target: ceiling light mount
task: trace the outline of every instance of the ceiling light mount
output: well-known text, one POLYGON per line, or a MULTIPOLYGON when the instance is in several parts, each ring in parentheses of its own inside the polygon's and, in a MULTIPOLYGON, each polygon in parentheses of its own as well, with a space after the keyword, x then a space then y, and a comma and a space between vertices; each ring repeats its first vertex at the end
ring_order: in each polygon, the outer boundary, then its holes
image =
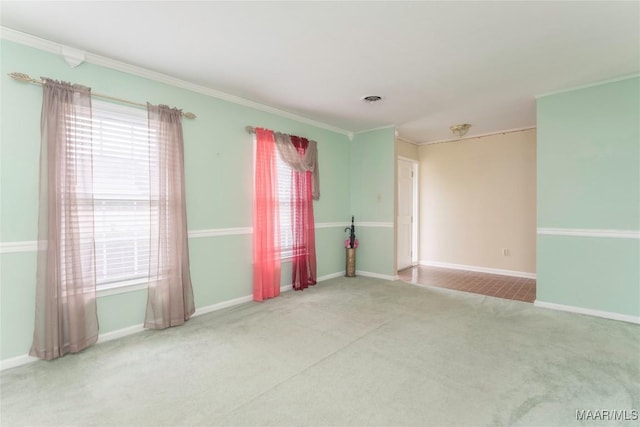
POLYGON ((370 95, 362 97, 362 100, 366 103, 375 103, 380 102, 382 101, 382 97, 377 95, 370 95))
POLYGON ((471 126, 471 124, 466 123, 464 124, 459 124, 450 126, 450 128, 451 132, 459 138, 461 138, 465 135, 466 135, 468 131, 471 126))

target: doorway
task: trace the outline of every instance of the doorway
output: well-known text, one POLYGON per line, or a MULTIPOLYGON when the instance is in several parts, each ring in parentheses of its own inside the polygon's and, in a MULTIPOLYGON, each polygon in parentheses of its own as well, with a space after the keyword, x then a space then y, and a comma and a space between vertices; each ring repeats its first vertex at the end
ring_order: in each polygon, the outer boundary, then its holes
POLYGON ((397 199, 396 258, 397 270, 401 270, 418 264, 418 162, 415 160, 398 156, 397 165, 397 199))

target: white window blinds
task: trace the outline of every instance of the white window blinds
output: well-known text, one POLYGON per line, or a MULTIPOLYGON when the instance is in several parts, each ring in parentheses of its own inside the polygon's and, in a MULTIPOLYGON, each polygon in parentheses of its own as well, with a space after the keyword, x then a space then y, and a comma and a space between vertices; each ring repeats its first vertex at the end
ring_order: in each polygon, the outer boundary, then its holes
POLYGON ((149 134, 146 111, 97 101, 93 101, 93 175, 96 281, 98 289, 102 289, 147 281, 149 269, 150 208, 153 202, 150 198, 149 187, 150 150, 155 148, 156 141, 153 135, 149 134))
POLYGON ((281 158, 280 154, 277 154, 278 190, 280 227, 280 236, 281 258, 288 258, 293 256, 293 236, 292 213, 291 197, 292 181, 293 177, 292 170, 281 158))

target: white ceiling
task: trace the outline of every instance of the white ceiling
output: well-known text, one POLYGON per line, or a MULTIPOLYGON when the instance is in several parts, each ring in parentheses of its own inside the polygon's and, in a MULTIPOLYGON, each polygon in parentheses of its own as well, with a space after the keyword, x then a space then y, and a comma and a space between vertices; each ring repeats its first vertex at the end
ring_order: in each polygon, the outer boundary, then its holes
POLYGON ((296 114, 354 132, 395 124, 401 137, 420 143, 452 139, 448 125, 471 122, 469 136, 535 126, 535 96, 640 72, 640 2, 626 2, 223 2, 153 1, 142 2, 2 1, 1 25, 5 27, 152 70, 296 114), (381 95, 385 101, 371 105, 360 101, 364 95, 381 95))

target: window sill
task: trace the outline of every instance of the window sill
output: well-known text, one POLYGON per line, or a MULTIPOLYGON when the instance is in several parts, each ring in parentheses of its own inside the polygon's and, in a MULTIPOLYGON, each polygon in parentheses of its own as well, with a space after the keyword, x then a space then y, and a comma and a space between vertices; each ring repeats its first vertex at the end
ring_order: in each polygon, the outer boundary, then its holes
POLYGON ((113 295, 147 289, 148 285, 148 279, 138 279, 134 280, 116 283, 111 284, 103 286, 97 288, 96 295, 98 298, 106 296, 113 295))
MULTIPOLYGON (((292 262, 294 257, 294 255, 292 254, 281 255, 280 260, 282 262, 292 262)), ((299 254, 302 255, 306 255, 306 253, 302 253, 304 254, 299 254)))

